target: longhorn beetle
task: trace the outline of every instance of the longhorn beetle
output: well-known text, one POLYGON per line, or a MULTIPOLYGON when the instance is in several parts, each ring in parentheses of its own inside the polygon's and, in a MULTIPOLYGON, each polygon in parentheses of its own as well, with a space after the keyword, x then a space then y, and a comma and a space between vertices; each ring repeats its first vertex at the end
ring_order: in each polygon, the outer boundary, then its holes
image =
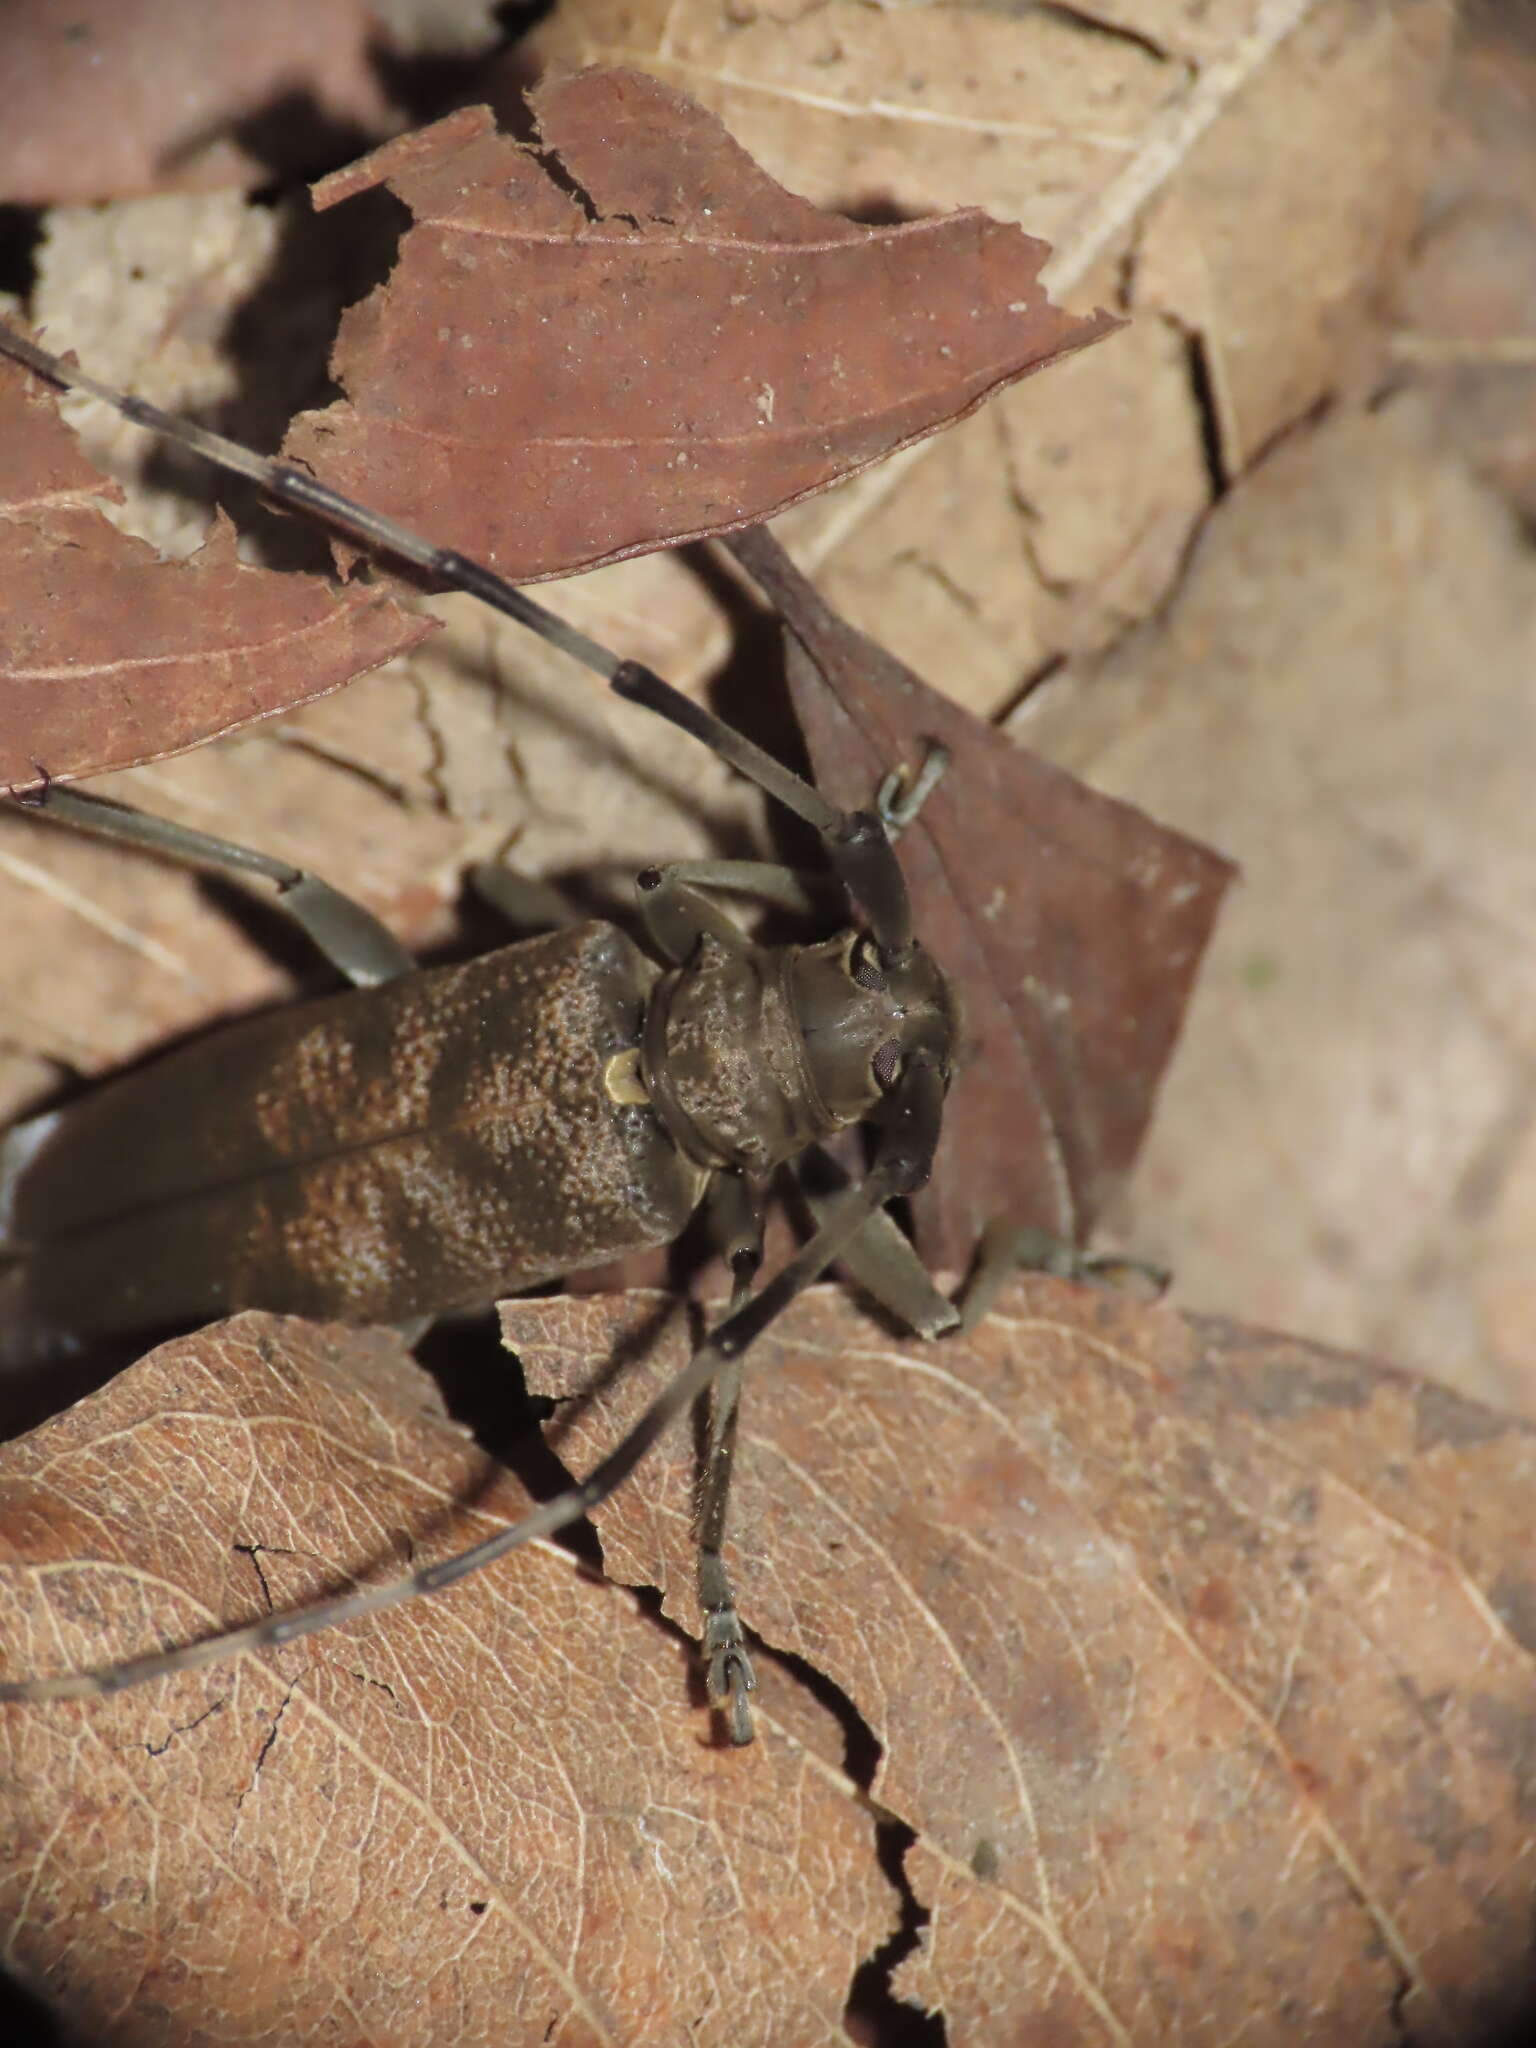
MULTIPOLYGON (((739 889, 803 908, 801 879, 769 862, 699 862, 641 873, 639 906, 659 967, 612 925, 574 925, 460 965, 422 972, 384 926, 316 878, 261 854, 54 784, 28 800, 60 821, 218 871, 271 880, 282 908, 354 987, 346 993, 233 1025, 13 1130, 0 1145, 0 1250, 11 1311, 39 1344, 205 1319, 241 1308, 402 1323, 671 1241, 707 1194, 734 1280, 730 1306, 687 1365, 591 1474, 515 1525, 416 1573, 165 1652, 61 1677, 0 1681, 0 1701, 93 1697, 298 1637, 441 1589, 589 1512, 626 1478, 675 1419, 713 1390, 696 1523, 706 1689, 737 1744, 751 1741, 753 1675, 722 1553, 743 1352, 790 1301, 838 1258, 917 1334, 935 1337, 961 1323, 883 1208, 928 1179, 957 1035, 956 1002, 944 973, 918 943, 886 822, 905 822, 883 788, 878 811, 847 812, 638 663, 619 659, 480 564, 430 543, 291 467, 104 385, 1 327, 0 349, 56 385, 81 389, 291 505, 518 620, 716 753, 812 827, 863 922, 819 944, 770 948, 752 941, 711 894, 739 889), (756 1293, 765 1188, 774 1169, 858 1121, 876 1132, 869 1172, 818 1210, 815 1235, 756 1293)), ((999 1244, 987 1282, 1019 1247, 999 1244)))

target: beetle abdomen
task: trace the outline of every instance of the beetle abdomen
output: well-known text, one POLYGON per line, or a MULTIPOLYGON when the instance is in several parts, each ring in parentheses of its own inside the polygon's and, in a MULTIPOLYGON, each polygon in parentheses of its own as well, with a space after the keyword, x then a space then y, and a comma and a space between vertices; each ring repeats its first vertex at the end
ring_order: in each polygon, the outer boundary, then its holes
POLYGON ((612 925, 586 924, 384 986, 250 1019, 108 1085, 61 1114, 30 1148, 14 1134, 10 1186, 0 1186, 9 1242, 23 1259, 27 1320, 64 1335, 155 1327, 250 1308, 379 1322, 479 1301, 675 1237, 700 1197, 706 1175, 682 1157, 636 1089, 608 1085, 615 1058, 637 1047, 656 968, 612 925))

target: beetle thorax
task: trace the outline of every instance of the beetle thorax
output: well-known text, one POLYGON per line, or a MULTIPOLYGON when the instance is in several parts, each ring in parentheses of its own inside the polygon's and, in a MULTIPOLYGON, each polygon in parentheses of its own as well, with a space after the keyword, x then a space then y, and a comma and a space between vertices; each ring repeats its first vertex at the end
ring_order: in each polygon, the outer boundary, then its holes
POLYGON ((884 1093, 877 1062, 883 1049, 904 1040, 901 1011, 888 990, 858 979, 853 963, 858 936, 848 931, 818 946, 732 948, 706 934, 689 963, 663 977, 652 996, 641 1061, 652 1104, 682 1149, 701 1164, 760 1173, 867 1115, 884 1093))

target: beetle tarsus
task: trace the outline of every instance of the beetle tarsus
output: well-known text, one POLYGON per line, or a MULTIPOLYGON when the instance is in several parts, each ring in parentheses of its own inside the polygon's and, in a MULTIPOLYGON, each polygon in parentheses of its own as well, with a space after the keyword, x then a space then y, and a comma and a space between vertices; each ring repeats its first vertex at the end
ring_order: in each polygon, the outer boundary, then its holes
POLYGON ((923 762, 909 780, 904 766, 893 769, 880 781, 874 806, 889 840, 893 842, 916 820, 928 799, 948 771, 950 756, 948 748, 939 742, 929 741, 923 762))
POLYGON ((754 1670, 744 1641, 739 1618, 734 1605, 708 1614, 702 1646, 707 1694, 712 1707, 724 1717, 733 1746, 744 1747, 752 1743, 755 1735, 750 1696, 758 1688, 754 1670))

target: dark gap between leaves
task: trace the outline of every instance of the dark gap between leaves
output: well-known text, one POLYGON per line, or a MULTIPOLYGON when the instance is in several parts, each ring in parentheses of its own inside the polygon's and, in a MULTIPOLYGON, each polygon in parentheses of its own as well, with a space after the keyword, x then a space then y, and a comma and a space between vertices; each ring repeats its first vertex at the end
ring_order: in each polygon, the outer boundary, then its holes
POLYGON ((63 2048, 64 2037, 60 2023, 52 2014, 47 2004, 28 1987, 6 1972, 0 1971, 0 2037, 13 2048, 63 2048))
MULTIPOLYGON (((343 312, 389 278, 412 216, 402 202, 380 186, 317 215, 304 200, 276 193, 271 200, 281 215, 281 230, 266 271, 230 314, 220 341, 238 382, 234 394, 214 407, 187 407, 188 416, 261 453, 276 453, 293 418, 303 411, 327 407, 343 395, 329 374, 329 359, 343 312)), ((328 528, 274 509, 251 482, 224 474, 175 442, 157 441, 144 464, 143 480, 199 505, 224 507, 265 568, 334 576, 328 528)))
MULTIPOLYGON (((1521 1993, 1506 2002, 1500 2001, 1504 2015, 1495 2021, 1485 2030, 1478 2030, 1468 2038, 1464 2048, 1527 2048, 1536 2037, 1536 1994, 1522 1986, 1521 1993)), ((1414 2048, 1414 2033, 1410 2026, 1404 2034, 1405 2048, 1414 2048)))
POLYGON ((1087 6, 1071 4, 1071 0, 1035 0, 1038 11, 1058 21, 1086 38, 1095 38, 1140 51, 1165 64, 1170 61, 1170 52, 1151 35, 1139 31, 1125 23, 1107 19, 1087 6))
POLYGON ((180 174, 196 170, 198 160, 220 146, 235 146, 267 174, 258 182, 258 197, 317 177, 357 159, 384 138, 376 129, 334 115, 308 86, 274 90, 269 98, 232 119, 219 114, 200 126, 186 130, 157 154, 154 170, 169 183, 180 174))
POLYGON ((1208 352, 1203 337, 1193 331, 1185 335, 1186 354, 1190 391, 1197 411, 1201 448, 1213 504, 1227 492, 1228 482, 1223 455, 1220 421, 1208 352))
MULTIPOLYGON (((891 1985, 895 1970, 918 1946, 932 1915, 913 1893, 905 1871, 905 1858, 917 1835, 907 1823, 871 1806, 878 1864, 900 1902, 900 1921, 890 1936, 857 1966, 843 2016, 851 2036, 866 2048, 943 2048, 949 2038, 943 2015, 929 2014, 895 1996, 891 1985)), ((751 1637, 753 1658, 772 1662, 801 1685, 841 1726, 844 1738, 843 1770, 866 1794, 870 1791, 882 1753, 880 1741, 849 1695, 822 1670, 796 1653, 772 1648, 751 1637)))
MULTIPOLYGON (((368 60, 390 103, 404 113, 406 130, 421 128, 461 107, 478 104, 495 96, 502 81, 502 73, 514 44, 553 12, 555 0, 503 0, 488 10, 486 40, 463 52, 453 48, 398 51, 386 38, 373 41, 368 60)), ((526 83, 536 82, 530 71, 526 83)))
POLYGON ((43 208, 0 203, 0 292, 10 293, 24 302, 29 301, 35 286, 37 271, 36 255, 43 238, 43 208))
MULTIPOLYGON (((948 2041, 947 2024, 941 2014, 930 2014, 896 1997, 891 1985, 894 1971, 919 1945, 932 1914, 915 1896, 905 1873, 905 1858, 917 1835, 909 1825, 870 1806, 877 1862, 899 1900, 899 1921, 892 1934, 855 1968, 843 2017, 851 2035, 864 2048, 944 2048, 948 2041)), ((775 1649, 747 1629, 748 1643, 755 1663, 773 1663, 811 1693, 841 1724, 845 1742, 843 1768, 852 1780, 867 1792, 880 1758, 880 1742, 849 1697, 824 1672, 796 1654, 775 1649)), ((628 1587, 640 1609, 664 1635, 687 1651, 694 1704, 703 1703, 703 1684, 694 1638, 663 1612, 661 1593, 656 1587, 628 1587)))
MULTIPOLYGON (((543 1426, 558 1409, 554 1401, 528 1393, 520 1359, 502 1344, 498 1314, 491 1309, 481 1314, 439 1318, 414 1349, 418 1361, 435 1379, 451 1417, 468 1428, 479 1446, 511 1471, 538 1502, 546 1500, 569 1487, 574 1479, 545 1437, 543 1426)), ((551 1538, 600 1575, 604 1559, 594 1524, 585 1516, 551 1538)))
MULTIPOLYGON (((509 1465, 536 1498, 546 1499, 570 1485, 574 1476, 543 1436, 540 1424, 564 1404, 528 1394, 519 1360, 502 1347, 495 1314, 438 1325, 418 1349, 418 1357, 433 1371, 452 1415, 471 1429, 481 1446, 509 1465)), ((895 1997, 892 1973, 918 1946, 931 1917, 906 1880, 905 1857, 916 1836, 907 1824, 871 1809, 877 1859, 899 1902, 899 1919, 893 1933, 859 1964, 850 1983, 844 2017, 854 2038, 874 2048, 943 2048, 948 2038, 945 2022, 895 1997)), ((862 1791, 869 1792, 882 1754, 878 1738, 851 1699, 829 1676, 803 1657, 768 1646, 749 1629, 750 1654, 761 1663, 773 1662, 827 1710, 843 1731, 843 1770, 862 1791)), ((628 1586, 638 1609, 684 1655, 692 1704, 705 1704, 696 1639, 663 1612, 661 1591, 653 1586, 628 1586)), ((585 1517, 555 1536, 593 1575, 609 1585, 598 1531, 585 1517)))
POLYGON ((901 1901, 901 1919, 895 1931, 856 1969, 843 2019, 850 2036, 868 2048, 946 2048, 949 2038, 943 2013, 929 2013, 895 1996, 892 1986, 894 1971, 918 1947, 932 1914, 915 1898, 905 1871, 906 1854, 916 1841, 915 1831, 907 1824, 891 1817, 876 1821, 876 1850, 881 1869, 901 1901))

